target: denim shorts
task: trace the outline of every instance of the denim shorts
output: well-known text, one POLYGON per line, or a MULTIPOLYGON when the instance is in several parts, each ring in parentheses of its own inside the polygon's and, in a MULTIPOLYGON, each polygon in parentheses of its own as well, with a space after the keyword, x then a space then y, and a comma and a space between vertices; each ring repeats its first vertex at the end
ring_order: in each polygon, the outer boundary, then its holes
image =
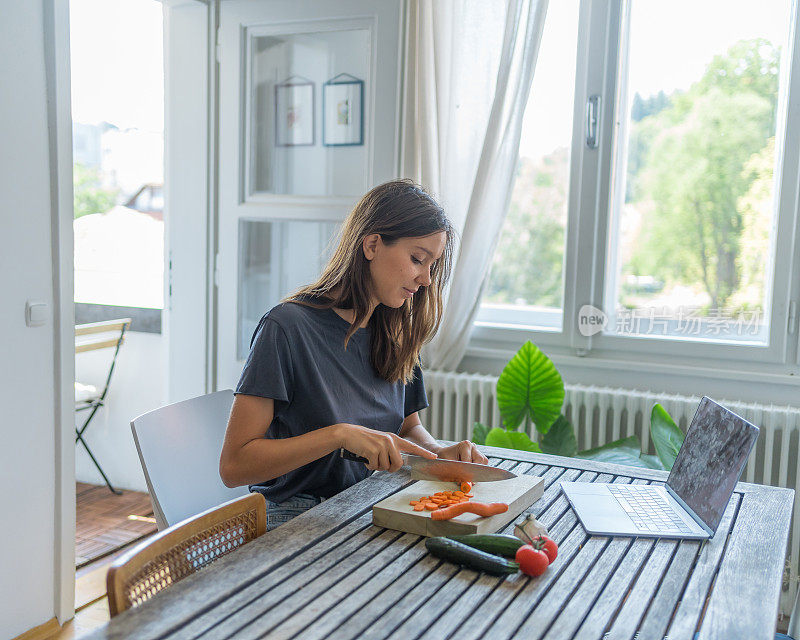
POLYGON ((326 499, 306 494, 300 493, 281 503, 277 503, 266 499, 267 521, 267 530, 270 530, 288 521, 320 503, 326 499))

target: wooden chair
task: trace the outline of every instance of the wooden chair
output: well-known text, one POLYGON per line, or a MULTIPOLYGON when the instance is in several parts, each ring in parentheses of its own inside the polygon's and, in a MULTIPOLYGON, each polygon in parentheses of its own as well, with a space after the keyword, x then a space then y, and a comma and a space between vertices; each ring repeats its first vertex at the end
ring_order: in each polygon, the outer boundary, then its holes
POLYGON ((219 558, 260 536, 266 531, 266 501, 260 493, 250 493, 187 519, 156 534, 113 562, 107 574, 107 591, 110 615, 114 616, 129 608, 143 603, 160 591, 194 573, 219 558))
POLYGON ((83 437, 84 433, 100 407, 104 406, 104 401, 109 388, 119 350, 124 340, 124 336, 131 323, 130 317, 75 326, 75 354, 101 349, 114 348, 114 354, 111 361, 105 384, 102 390, 94 386, 75 382, 75 409, 76 413, 89 410, 89 414, 79 429, 76 425, 76 443, 82 444, 111 491, 119 496, 122 492, 114 488, 83 437))

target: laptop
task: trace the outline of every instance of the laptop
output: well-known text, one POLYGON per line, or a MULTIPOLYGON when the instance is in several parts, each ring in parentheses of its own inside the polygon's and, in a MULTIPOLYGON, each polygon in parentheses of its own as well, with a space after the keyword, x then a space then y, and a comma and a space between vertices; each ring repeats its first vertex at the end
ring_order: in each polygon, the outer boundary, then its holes
POLYGON ((665 486, 579 482, 562 482, 561 487, 587 532, 599 535, 677 538, 682 539, 708 539, 714 535, 758 436, 759 428, 707 397, 703 397, 693 418, 665 486))

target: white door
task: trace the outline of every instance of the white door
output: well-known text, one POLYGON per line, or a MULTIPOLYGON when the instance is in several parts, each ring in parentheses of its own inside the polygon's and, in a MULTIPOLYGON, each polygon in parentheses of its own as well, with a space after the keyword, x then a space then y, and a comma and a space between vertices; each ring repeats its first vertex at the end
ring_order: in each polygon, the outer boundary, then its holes
POLYGON ((219 219, 217 269, 217 389, 234 386, 240 377, 252 334, 261 316, 284 296, 313 280, 319 273, 331 248, 330 243, 339 223, 368 188, 397 176, 402 0, 353 0, 336 2, 256 0, 232 0, 221 3, 219 42, 220 52, 219 219))

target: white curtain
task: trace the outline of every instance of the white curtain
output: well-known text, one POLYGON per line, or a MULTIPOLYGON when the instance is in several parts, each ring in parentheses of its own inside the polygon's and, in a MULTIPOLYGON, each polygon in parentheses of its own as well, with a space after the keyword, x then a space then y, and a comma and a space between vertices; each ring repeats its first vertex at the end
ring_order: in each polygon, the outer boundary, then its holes
POLYGON ((402 174, 419 182, 440 201, 462 239, 455 256, 453 272, 440 331, 423 353, 426 368, 452 370, 458 365, 464 354, 509 202, 517 160, 522 119, 529 94, 545 20, 548 0, 414 0, 410 3, 403 112, 402 174))

